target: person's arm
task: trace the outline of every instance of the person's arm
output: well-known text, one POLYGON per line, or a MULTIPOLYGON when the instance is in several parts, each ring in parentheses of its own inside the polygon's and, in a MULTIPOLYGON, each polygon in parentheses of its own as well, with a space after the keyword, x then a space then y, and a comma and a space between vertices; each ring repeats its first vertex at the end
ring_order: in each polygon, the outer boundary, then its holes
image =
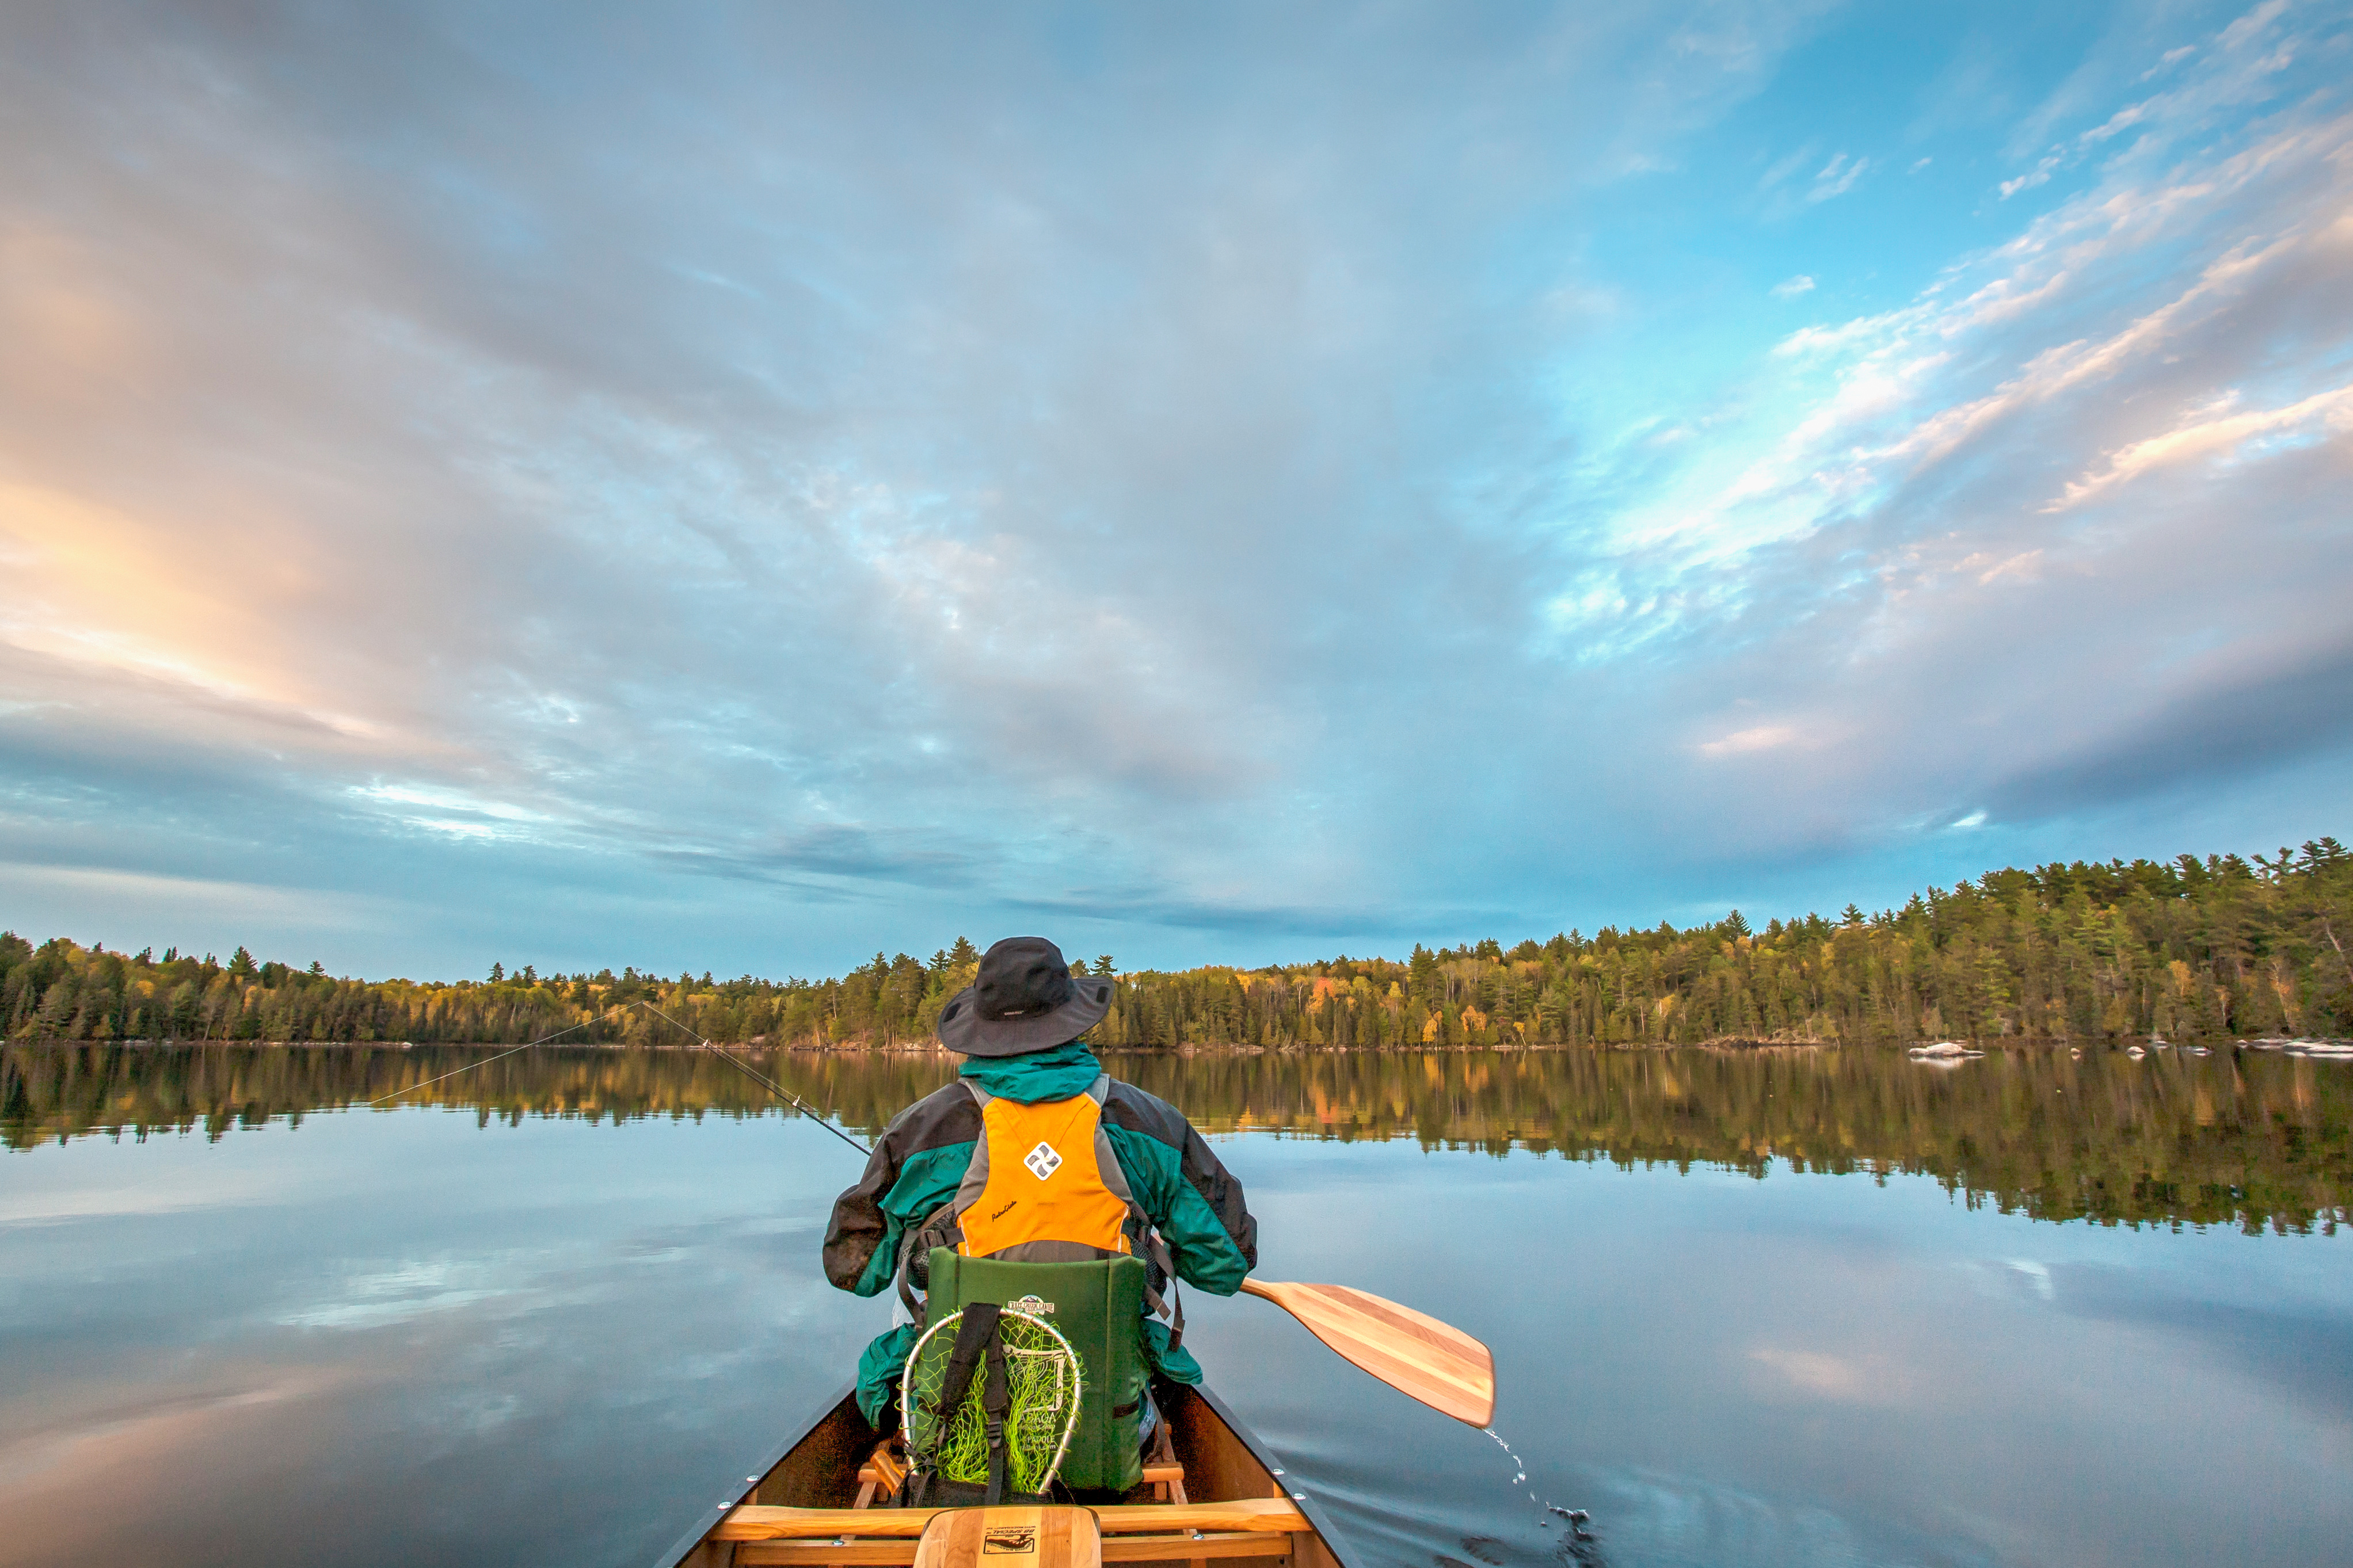
POLYGON ((895 1264, 899 1233, 904 1226, 885 1211, 882 1200, 899 1180, 899 1163, 888 1132, 876 1143, 860 1180, 836 1198, 821 1252, 826 1276, 835 1287, 863 1296, 875 1295, 887 1285, 895 1264), (875 1267, 881 1259, 880 1278, 875 1267))
POLYGON ((979 1131, 979 1114, 967 1090, 955 1082, 902 1111, 879 1138, 860 1181, 837 1197, 822 1247, 825 1271, 831 1284, 863 1297, 876 1295, 890 1286, 897 1268, 899 1247, 907 1230, 955 1194, 979 1131))
POLYGON ((1115 1082, 1105 1106, 1106 1131, 1136 1199, 1169 1247, 1178 1278, 1213 1294, 1233 1295, 1256 1264, 1256 1224, 1247 1208, 1242 1185, 1219 1162, 1205 1142, 1175 1108, 1127 1084, 1115 1082))

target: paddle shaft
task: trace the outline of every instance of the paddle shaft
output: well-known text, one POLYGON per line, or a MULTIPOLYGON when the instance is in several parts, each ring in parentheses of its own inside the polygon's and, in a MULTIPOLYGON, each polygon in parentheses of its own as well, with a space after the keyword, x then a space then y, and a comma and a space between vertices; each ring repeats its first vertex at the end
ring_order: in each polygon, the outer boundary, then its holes
POLYGON ((1482 1428, 1492 1423, 1494 1400, 1493 1357, 1483 1343, 1437 1319, 1349 1287, 1244 1279, 1241 1290, 1281 1306, 1336 1353, 1379 1380, 1448 1415, 1482 1428))

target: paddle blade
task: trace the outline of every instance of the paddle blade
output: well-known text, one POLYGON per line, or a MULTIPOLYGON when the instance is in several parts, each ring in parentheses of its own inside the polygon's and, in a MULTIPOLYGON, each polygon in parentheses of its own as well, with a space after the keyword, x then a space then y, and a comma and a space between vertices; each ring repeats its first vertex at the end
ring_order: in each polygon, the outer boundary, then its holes
POLYGON ((1440 1412, 1483 1428, 1493 1419, 1494 1388, 1493 1356, 1482 1342, 1440 1321, 1377 1296, 1343 1286, 1244 1280, 1242 1291, 1273 1301, 1298 1320, 1333 1351, 1372 1375, 1440 1412))
POLYGON ((994 1507, 943 1510, 925 1526, 913 1555, 914 1568, 1102 1568, 1103 1552, 1096 1514, 1091 1510, 1074 1507, 994 1507))

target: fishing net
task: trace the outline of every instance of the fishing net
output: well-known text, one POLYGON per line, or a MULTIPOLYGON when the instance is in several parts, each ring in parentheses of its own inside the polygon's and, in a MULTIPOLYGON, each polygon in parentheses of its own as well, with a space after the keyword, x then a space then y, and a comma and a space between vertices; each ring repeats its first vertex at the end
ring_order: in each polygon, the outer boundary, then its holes
MULTIPOLYGON (((1005 1352, 1010 1402, 1005 1426, 1008 1484, 1015 1491, 1042 1495, 1059 1469, 1078 1419, 1082 1386, 1081 1360, 1060 1333, 1040 1317, 1008 1309, 1000 1315, 997 1334, 1005 1352)), ((988 1456, 983 1400, 985 1376, 976 1372, 964 1398, 953 1412, 938 1409, 962 1310, 929 1326, 908 1357, 902 1384, 902 1418, 912 1460, 917 1467, 953 1481, 980 1484, 987 1479, 988 1456)))

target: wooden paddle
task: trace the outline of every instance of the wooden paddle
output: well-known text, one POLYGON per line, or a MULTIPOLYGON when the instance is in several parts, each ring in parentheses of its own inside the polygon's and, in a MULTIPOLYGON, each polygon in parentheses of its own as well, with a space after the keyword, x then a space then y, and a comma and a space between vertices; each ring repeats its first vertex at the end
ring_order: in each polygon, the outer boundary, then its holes
POLYGON ((1493 1419, 1494 1386, 1493 1355, 1482 1342, 1441 1321, 1378 1297, 1344 1286, 1244 1280, 1240 1289, 1282 1307, 1335 1352, 1370 1374, 1441 1413, 1483 1429, 1493 1419))

